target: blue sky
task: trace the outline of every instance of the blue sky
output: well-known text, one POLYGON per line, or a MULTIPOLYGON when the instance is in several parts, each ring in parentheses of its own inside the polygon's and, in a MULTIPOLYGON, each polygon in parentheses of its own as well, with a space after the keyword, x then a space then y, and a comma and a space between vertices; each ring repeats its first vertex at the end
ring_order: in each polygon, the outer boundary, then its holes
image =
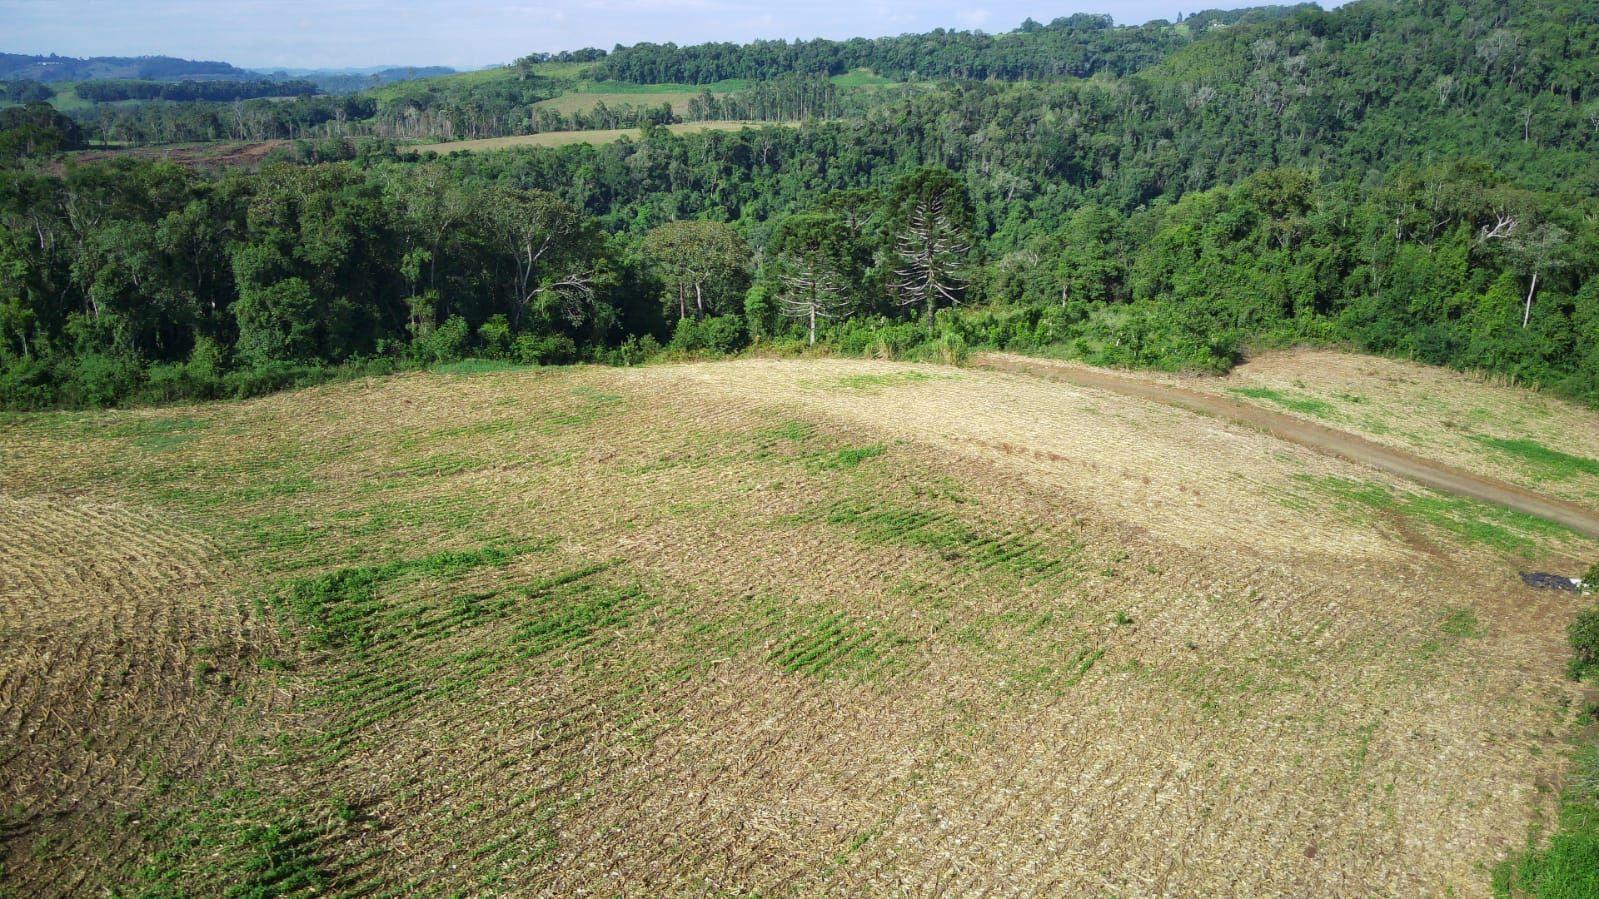
POLYGON ((0 0, 0 51, 78 56, 159 54, 222 60, 245 66, 327 67, 393 64, 469 67, 505 62, 532 51, 657 41, 693 42, 769 38, 878 36, 943 27, 1006 31, 1030 16, 1044 22, 1075 12, 1110 13, 1119 23, 1140 22, 1203 9, 1260 5, 1259 0, 1210 0, 1185 4, 1179 0, 1029 2, 1024 0, 795 0, 781 4, 756 0, 569 0, 562 2, 515 0, 73 0, 0 0))

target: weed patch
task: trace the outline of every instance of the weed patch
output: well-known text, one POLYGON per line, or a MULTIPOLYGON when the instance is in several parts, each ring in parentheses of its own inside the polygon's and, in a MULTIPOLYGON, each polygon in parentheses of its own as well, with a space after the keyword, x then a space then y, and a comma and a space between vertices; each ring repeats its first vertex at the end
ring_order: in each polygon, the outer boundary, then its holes
POLYGON ((819 456, 812 461, 812 466, 819 470, 839 470, 854 469, 866 461, 883 455, 885 451, 884 444, 874 444, 869 446, 854 448, 845 448, 819 456))
POLYGON ((1231 393, 1249 398, 1266 400, 1289 410, 1317 418, 1330 419, 1336 417, 1336 410, 1332 405, 1324 401, 1309 397, 1298 397, 1270 388, 1233 387, 1227 389, 1231 393))
POLYGON ((1551 449, 1535 441, 1527 439, 1505 439, 1474 435, 1473 440, 1521 462, 1534 472, 1537 479, 1564 480, 1583 475, 1599 478, 1599 460, 1569 454, 1551 449))
POLYGON ((858 539, 870 543, 892 543, 926 548, 963 571, 1003 571, 1024 579, 1040 579, 1060 573, 1065 567, 1065 561, 1049 553, 1041 542, 1015 532, 990 533, 966 523, 950 513, 901 506, 890 503, 873 503, 846 499, 823 510, 818 517, 825 523, 846 529, 858 539))
POLYGON ((768 655, 770 661, 786 672, 825 678, 850 673, 857 674, 876 673, 896 660, 898 649, 915 642, 875 623, 858 619, 839 612, 813 614, 787 626, 786 633, 768 655))
POLYGON ((1403 515, 1473 543, 1487 546, 1502 551, 1523 554, 1534 551, 1542 539, 1568 537, 1573 532, 1561 525, 1544 519, 1469 499, 1433 493, 1413 494, 1396 492, 1380 484, 1330 477, 1317 478, 1299 474, 1296 479, 1324 495, 1331 496, 1346 509, 1373 511, 1403 515))

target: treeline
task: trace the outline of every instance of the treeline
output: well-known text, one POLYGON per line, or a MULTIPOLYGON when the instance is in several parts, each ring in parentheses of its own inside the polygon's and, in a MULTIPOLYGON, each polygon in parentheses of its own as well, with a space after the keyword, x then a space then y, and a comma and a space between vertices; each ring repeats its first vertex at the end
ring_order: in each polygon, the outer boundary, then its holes
POLYGON ((1276 169, 1129 213, 1100 203, 1079 204, 1017 242, 989 227, 994 198, 942 167, 873 169, 819 183, 805 167, 844 162, 794 152, 793 128, 675 137, 658 128, 637 143, 413 162, 380 158, 208 176, 165 164, 128 161, 75 168, 60 176, 11 170, 0 177, 0 401, 11 409, 247 394, 316 379, 341 366, 370 371, 480 356, 529 362, 636 361, 658 351, 728 352, 759 340, 780 348, 822 341, 847 352, 955 354, 964 346, 1056 347, 1098 362, 1225 370, 1251 342, 1332 341, 1442 364, 1487 369, 1599 403, 1599 202, 1518 189, 1485 165, 1465 162, 1397 169, 1379 184, 1319 180, 1306 170, 1276 169), (717 189, 684 192, 684 166, 717 189))
POLYGON ((605 129, 623 129, 676 123, 678 119, 670 103, 648 106, 633 104, 609 105, 599 100, 592 109, 563 112, 550 107, 536 107, 532 133, 605 129))
POLYGON ((9 81, 0 81, 0 101, 23 105, 39 102, 45 102, 55 97, 55 90, 48 85, 32 80, 13 80, 9 81))
POLYGON ((1154 64, 1211 27, 1265 21, 1286 15, 1301 7, 1276 7, 1199 13, 1176 25, 1162 20, 1141 26, 1115 26, 1109 16, 1081 14, 1058 18, 1046 25, 1029 20, 1013 32, 999 35, 939 29, 929 33, 874 39, 787 41, 759 41, 749 44, 711 43, 682 47, 672 44, 642 43, 627 47, 618 46, 595 67, 596 77, 640 83, 709 83, 736 78, 766 80, 786 75, 837 75, 863 67, 894 78, 1005 80, 1086 77, 1097 74, 1127 75, 1154 64))
POLYGON ((759 82, 738 93, 718 96, 705 89, 689 101, 687 113, 689 121, 720 120, 791 121, 836 118, 845 115, 845 106, 836 85, 826 77, 787 75, 772 80, 759 82))
POLYGON ((85 144, 83 131, 76 122, 58 112, 47 103, 38 102, 29 105, 0 109, 0 169, 31 157, 40 157, 83 148, 85 144))
POLYGON ((144 104, 126 107, 102 106, 80 117, 92 140, 137 145, 224 140, 257 141, 280 139, 337 138, 373 131, 368 122, 379 114, 378 102, 365 95, 318 96, 278 102, 266 98, 225 103, 193 102, 178 104, 144 104))
POLYGON ((519 77, 525 79, 538 77, 534 67, 546 63, 580 63, 593 62, 604 58, 607 54, 605 50, 596 48, 585 48, 577 50, 552 53, 546 52, 536 52, 515 60, 513 66, 519 77))
POLYGON ((445 79, 394 84, 379 92, 332 96, 303 96, 290 100, 253 99, 224 103, 199 101, 176 104, 147 104, 128 107, 102 106, 84 117, 90 134, 97 139, 133 144, 220 140, 256 141, 372 137, 393 140, 445 140, 529 133, 537 128, 538 114, 534 104, 554 94, 547 80, 525 81, 505 80, 465 85, 445 79))
POLYGON ((74 86, 74 91, 79 98, 93 102, 106 103, 132 100, 182 102, 227 102, 247 99, 310 96, 319 93, 318 85, 306 80, 288 80, 280 81, 260 79, 247 81, 192 81, 164 82, 117 80, 83 81, 74 86))

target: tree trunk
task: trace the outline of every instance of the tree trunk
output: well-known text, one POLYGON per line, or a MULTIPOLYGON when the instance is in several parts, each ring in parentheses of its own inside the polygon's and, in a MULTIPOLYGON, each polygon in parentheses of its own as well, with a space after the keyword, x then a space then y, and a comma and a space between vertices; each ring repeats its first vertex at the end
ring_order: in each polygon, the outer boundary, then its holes
POLYGON ((1530 313, 1537 284, 1538 278, 1537 272, 1534 272, 1531 282, 1525 305, 1522 327, 1527 328, 1530 321, 1530 313))
POLYGON ((696 281, 695 286, 697 317, 703 318, 705 314, 702 292, 700 283, 696 281))
POLYGON ((813 302, 809 310, 809 345, 814 346, 816 342, 816 307, 813 302))

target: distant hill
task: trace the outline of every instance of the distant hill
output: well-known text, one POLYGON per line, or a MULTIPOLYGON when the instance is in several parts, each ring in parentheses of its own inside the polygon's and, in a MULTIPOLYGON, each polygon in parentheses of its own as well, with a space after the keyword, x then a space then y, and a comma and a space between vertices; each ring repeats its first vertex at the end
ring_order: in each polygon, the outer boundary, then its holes
POLYGON ((309 81, 326 93, 353 93, 378 85, 456 74, 456 69, 443 66, 379 66, 375 67, 324 69, 283 68, 253 70, 272 80, 309 81))
POLYGON ((96 79, 145 80, 197 80, 201 79, 246 80, 252 76, 251 72, 221 61, 196 61, 164 56, 75 58, 55 55, 35 55, 0 53, 0 80, 30 80, 42 82, 60 82, 96 79))

